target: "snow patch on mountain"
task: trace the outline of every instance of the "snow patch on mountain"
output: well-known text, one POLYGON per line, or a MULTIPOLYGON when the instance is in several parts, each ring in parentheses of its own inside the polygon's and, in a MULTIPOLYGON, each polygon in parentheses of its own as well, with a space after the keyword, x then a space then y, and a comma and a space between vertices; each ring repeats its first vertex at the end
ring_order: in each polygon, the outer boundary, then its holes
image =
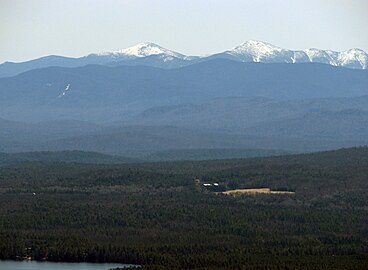
POLYGON ((303 51, 307 54, 307 55, 310 61, 311 62, 315 62, 328 64, 332 65, 337 66, 336 58, 335 60, 331 51, 329 52, 322 50, 314 48, 310 48, 312 49, 307 49, 303 51))
POLYGON ((70 84, 67 84, 67 85, 60 95, 57 97, 60 98, 66 95, 67 93, 70 89, 70 84))
POLYGON ((366 69, 368 64, 368 54, 362 50, 358 49, 351 49, 346 51, 342 52, 338 55, 338 59, 342 66, 353 67, 357 65, 357 67, 362 67, 360 68, 366 69))

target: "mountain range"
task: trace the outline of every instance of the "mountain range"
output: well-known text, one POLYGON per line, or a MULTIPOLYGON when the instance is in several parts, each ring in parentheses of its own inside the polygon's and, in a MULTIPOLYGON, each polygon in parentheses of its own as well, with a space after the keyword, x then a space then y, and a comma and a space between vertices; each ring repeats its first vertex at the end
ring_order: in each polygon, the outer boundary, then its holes
POLYGON ((43 68, 52 66, 67 67, 78 67, 90 64, 95 64, 112 66, 123 65, 143 65, 164 68, 175 68, 184 66, 213 59, 229 59, 242 62, 281 63, 322 63, 337 66, 359 69, 366 69, 368 66, 368 54, 362 50, 356 48, 341 52, 313 48, 302 50, 290 50, 281 48, 262 41, 250 40, 229 50, 211 55, 205 56, 188 56, 162 47, 156 44, 148 42, 138 44, 128 48, 111 52, 97 53, 90 54, 79 58, 74 58, 52 55, 21 63, 7 62, 0 65, 0 77, 4 77, 13 76, 26 71, 38 68, 43 68))
POLYGON ((0 65, 0 73, 7 76, 0 78, 0 152, 49 151, 77 150, 98 152, 142 160, 159 160, 163 157, 173 159, 177 156, 192 158, 227 157, 246 156, 250 153, 277 153, 324 150, 368 144, 368 71, 366 67, 366 54, 358 49, 340 53, 314 50, 296 51, 284 50, 263 42, 250 41, 225 52, 204 57, 185 56, 150 43, 146 43, 114 52, 94 54, 79 58, 69 58, 50 56, 24 63, 0 65))

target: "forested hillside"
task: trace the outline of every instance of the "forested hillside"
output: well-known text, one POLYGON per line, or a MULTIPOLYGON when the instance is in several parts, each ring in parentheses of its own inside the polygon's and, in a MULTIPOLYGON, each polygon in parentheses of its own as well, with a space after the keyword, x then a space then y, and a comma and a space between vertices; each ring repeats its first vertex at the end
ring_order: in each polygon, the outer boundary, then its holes
POLYGON ((196 161, 111 165, 35 162, 0 168, 0 259, 15 259, 28 256, 38 260, 65 261, 119 262, 143 265, 142 269, 365 269, 368 264, 368 179, 368 147, 361 147, 327 152, 277 157, 207 161, 196 161), (258 195, 228 196, 217 193, 218 190, 204 188, 203 183, 219 183, 218 189, 269 187, 274 190, 293 190, 295 195, 258 195))
POLYGON ((0 166, 13 165, 29 162, 33 162, 37 161, 42 162, 65 162, 78 163, 101 164, 110 164, 131 163, 135 163, 140 162, 140 160, 126 157, 108 155, 94 152, 72 151, 62 151, 56 152, 47 151, 43 152, 32 152, 10 153, 0 153, 0 166))

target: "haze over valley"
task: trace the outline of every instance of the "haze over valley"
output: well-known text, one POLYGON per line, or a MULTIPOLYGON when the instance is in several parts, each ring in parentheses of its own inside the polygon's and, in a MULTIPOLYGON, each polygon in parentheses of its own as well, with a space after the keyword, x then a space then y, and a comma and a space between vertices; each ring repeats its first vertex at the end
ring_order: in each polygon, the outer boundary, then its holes
POLYGON ((232 0, 204 1, 94 0, 0 0, 0 270, 121 270, 126 269, 161 270, 368 270, 368 69, 367 0, 260 0, 254 1, 232 0))

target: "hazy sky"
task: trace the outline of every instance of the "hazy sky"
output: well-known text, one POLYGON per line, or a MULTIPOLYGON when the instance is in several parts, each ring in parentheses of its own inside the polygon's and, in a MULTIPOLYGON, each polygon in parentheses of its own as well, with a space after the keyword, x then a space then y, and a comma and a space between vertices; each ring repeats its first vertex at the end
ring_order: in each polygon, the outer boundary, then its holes
POLYGON ((22 61, 50 54, 70 56, 79 56, 94 52, 110 51, 127 47, 143 41, 150 41, 188 55, 203 55, 226 50, 250 39, 262 40, 288 49, 301 49, 311 47, 325 49, 344 50, 355 47, 368 51, 368 0, 197 0, 45 0, 0 0, 0 62, 9 61, 22 61))

